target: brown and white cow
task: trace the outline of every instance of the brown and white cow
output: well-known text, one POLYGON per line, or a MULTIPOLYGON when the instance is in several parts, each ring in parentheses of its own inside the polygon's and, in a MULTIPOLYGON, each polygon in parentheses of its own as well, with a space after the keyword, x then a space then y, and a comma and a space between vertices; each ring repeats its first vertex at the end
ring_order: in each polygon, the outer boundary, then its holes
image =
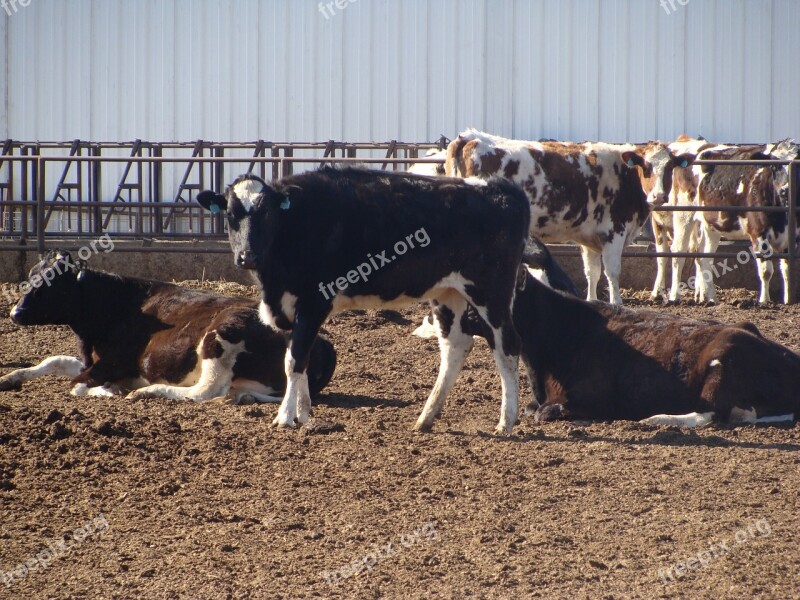
MULTIPOLYGON (((698 179, 697 204, 703 206, 774 207, 787 205, 788 179, 787 167, 775 164, 717 165, 695 165, 693 169, 698 179)), ((769 286, 774 269, 769 258, 772 254, 786 252, 789 237, 787 215, 783 212, 752 212, 738 213, 713 211, 699 213, 703 253, 712 253, 716 251, 723 236, 728 239, 746 239, 750 241, 761 284, 759 303, 771 302, 769 286)), ((785 141, 779 144, 744 146, 717 146, 704 150, 698 155, 698 159, 713 160, 747 160, 792 159, 797 157, 800 149, 794 142, 785 141)), ((716 272, 712 258, 703 258, 698 261, 697 284, 697 299, 702 302, 716 302, 716 297, 713 276, 716 272)), ((788 290, 789 265, 787 259, 780 259, 779 263, 784 283, 784 302, 789 303, 788 290)))
MULTIPOLYGON (((733 422, 766 422, 792 419, 800 410, 800 355, 762 336, 756 327, 748 322, 732 326, 705 320, 696 320, 648 310, 634 310, 598 302, 589 302, 552 290, 528 273, 517 289, 513 310, 514 324, 522 339, 522 355, 535 397, 529 408, 538 422, 559 418, 644 420, 651 424, 699 426, 715 420, 733 422)), ((487 336, 482 322, 466 312, 461 327, 467 334, 487 336)))
MULTIPOLYGON (((653 204, 653 211, 651 219, 657 250, 662 253, 669 251, 675 253, 693 251, 697 249, 699 243, 698 234, 698 226, 694 211, 665 212, 656 210, 660 206, 695 206, 698 177, 690 167, 699 152, 714 145, 703 139, 681 135, 676 141, 668 145, 670 151, 681 158, 681 162, 673 170, 670 190, 665 202, 653 204)), ((665 282, 668 257, 657 257, 657 274, 651 296, 654 300, 660 296, 675 302, 679 300, 681 277, 685 258, 672 257, 672 279, 668 297, 665 287, 665 282)))
MULTIPOLYGON (((256 300, 187 289, 169 283, 131 278, 89 269, 66 253, 53 252, 32 269, 29 279, 30 288, 11 311, 11 320, 20 325, 68 324, 78 338, 80 357, 54 356, 33 367, 16 370, 0 378, 0 390, 19 389, 24 382, 45 375, 69 377, 74 385, 72 395, 113 395, 121 390, 134 390, 128 398, 159 397, 203 401, 230 394, 237 402, 248 396, 258 402, 280 402, 286 383, 283 364, 287 343, 285 335, 261 323, 256 300)), ((309 366, 309 383, 312 393, 318 393, 329 381, 335 368, 336 354, 331 342, 320 335, 314 345, 309 366)))
POLYGON ((584 269, 588 284, 587 299, 596 299, 596 288, 601 269, 601 259, 608 283, 611 303, 622 304, 619 286, 622 250, 635 238, 649 213, 648 197, 652 203, 662 202, 668 193, 672 169, 680 162, 664 145, 656 142, 637 146, 633 144, 616 145, 597 142, 574 143, 545 141, 541 142, 512 140, 471 129, 462 133, 449 145, 445 169, 448 176, 490 178, 498 175, 512 180, 526 191, 531 205, 531 232, 546 242, 574 241, 581 246, 584 269))

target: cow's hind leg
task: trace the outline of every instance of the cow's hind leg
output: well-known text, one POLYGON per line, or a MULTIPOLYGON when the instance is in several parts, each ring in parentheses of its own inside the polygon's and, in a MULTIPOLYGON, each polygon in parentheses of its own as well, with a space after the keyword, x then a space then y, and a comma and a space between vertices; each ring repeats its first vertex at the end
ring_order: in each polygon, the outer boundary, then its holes
POLYGON ((317 318, 307 315, 298 309, 292 329, 291 340, 287 349, 284 362, 287 384, 286 390, 277 415, 273 421, 273 425, 290 428, 307 422, 310 414, 311 402, 307 370, 313 345, 320 328, 324 320, 324 316, 317 318))
POLYGON ((601 274, 602 266, 601 255, 597 252, 585 246, 581 246, 581 254, 584 267, 584 271, 587 282, 587 300, 597 300, 597 284, 601 274))
POLYGON ((432 428, 434 420, 440 415, 446 398, 453 386, 473 345, 473 338, 462 330, 462 316, 467 308, 467 303, 463 296, 453 291, 439 298, 439 303, 433 310, 433 320, 432 329, 436 332, 440 349, 440 367, 436 382, 414 427, 418 431, 428 431, 432 428))
POLYGON ((84 367, 83 363, 75 357, 57 355, 47 358, 37 365, 32 367, 24 368, 15 370, 0 378, 0 391, 20 389, 23 383, 47 375, 55 375, 72 379, 78 376, 84 367))
POLYGON ((181 399, 185 398, 198 402, 203 402, 227 394, 230 388, 233 377, 233 367, 239 354, 244 351, 244 342, 239 342, 235 344, 224 339, 215 331, 209 331, 204 336, 196 350, 201 361, 201 368, 198 380, 192 386, 180 386, 165 384, 154 384, 140 388, 129 393, 126 399, 131 400, 154 397, 158 398, 181 399))
POLYGON ((487 325, 492 334, 487 340, 491 346, 494 359, 501 377, 502 389, 502 400, 500 420, 494 431, 498 434, 510 434, 516 422, 519 412, 519 356, 521 349, 521 339, 514 328, 511 315, 511 301, 507 304, 496 305, 491 316, 486 307, 473 304, 476 310, 487 325), (495 315, 495 320, 489 317, 495 315))
POLYGON ((603 267, 608 284, 609 298, 609 303, 617 305, 622 305, 622 300, 619 282, 621 272, 622 256, 625 244, 625 238, 621 235, 615 235, 612 240, 604 245, 602 251, 603 267))

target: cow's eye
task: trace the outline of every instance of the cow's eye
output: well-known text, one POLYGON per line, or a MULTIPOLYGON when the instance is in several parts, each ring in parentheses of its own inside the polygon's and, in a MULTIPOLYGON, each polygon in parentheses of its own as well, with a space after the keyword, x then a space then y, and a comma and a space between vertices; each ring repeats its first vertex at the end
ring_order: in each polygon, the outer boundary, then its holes
POLYGON ((236 219, 233 215, 229 213, 227 216, 227 221, 229 229, 234 231, 238 231, 239 228, 238 223, 238 219, 236 219))

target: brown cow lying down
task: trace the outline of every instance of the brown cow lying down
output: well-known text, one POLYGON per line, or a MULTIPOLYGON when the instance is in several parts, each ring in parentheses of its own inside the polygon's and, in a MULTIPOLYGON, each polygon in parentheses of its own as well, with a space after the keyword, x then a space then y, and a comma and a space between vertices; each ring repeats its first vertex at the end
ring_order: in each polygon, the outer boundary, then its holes
MULTIPOLYGON (((531 404, 536 421, 546 421, 558 418, 607 420, 612 419, 643 420, 647 423, 698 426, 707 424, 713 420, 736 422, 792 420, 800 410, 800 355, 777 343, 764 338, 753 324, 745 323, 731 326, 709 321, 694 320, 652 311, 627 309, 598 302, 588 302, 554 291, 528 274, 523 284, 518 287, 513 308, 514 323, 523 340, 522 357, 534 390, 545 390, 531 404)), ((473 319, 462 323, 463 331, 484 336, 482 323, 473 319)))
MULTIPOLYGON (((125 277, 85 268, 81 262, 74 263, 68 253, 53 252, 32 269, 29 276, 30 289, 11 311, 11 320, 20 325, 60 324, 69 326, 78 338, 80 357, 53 356, 34 367, 16 370, 0 378, 0 390, 19 389, 24 382, 48 374, 72 378, 73 395, 111 395, 121 390, 134 390, 128 398, 150 397, 181 398, 203 401, 230 394, 237 402, 248 396, 259 402, 280 402, 286 384, 283 361, 287 345, 284 335, 263 324, 258 317, 258 301, 181 288, 173 284, 125 277)), ((321 336, 315 342, 310 360, 309 379, 311 394, 319 392, 329 381, 335 369, 336 353, 330 341, 321 336)))

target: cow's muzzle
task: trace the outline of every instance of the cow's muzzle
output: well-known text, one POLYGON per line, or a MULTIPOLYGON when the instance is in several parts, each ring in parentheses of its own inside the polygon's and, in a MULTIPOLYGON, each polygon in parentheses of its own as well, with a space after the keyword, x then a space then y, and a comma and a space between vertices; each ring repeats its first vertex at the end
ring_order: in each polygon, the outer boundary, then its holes
POLYGON ((648 202, 651 207, 657 207, 661 206, 665 204, 667 199, 666 195, 663 192, 650 194, 648 198, 648 202))
POLYGON ((256 269, 256 265, 255 256, 252 252, 246 251, 242 251, 235 255, 235 263, 237 267, 244 269, 256 269))

